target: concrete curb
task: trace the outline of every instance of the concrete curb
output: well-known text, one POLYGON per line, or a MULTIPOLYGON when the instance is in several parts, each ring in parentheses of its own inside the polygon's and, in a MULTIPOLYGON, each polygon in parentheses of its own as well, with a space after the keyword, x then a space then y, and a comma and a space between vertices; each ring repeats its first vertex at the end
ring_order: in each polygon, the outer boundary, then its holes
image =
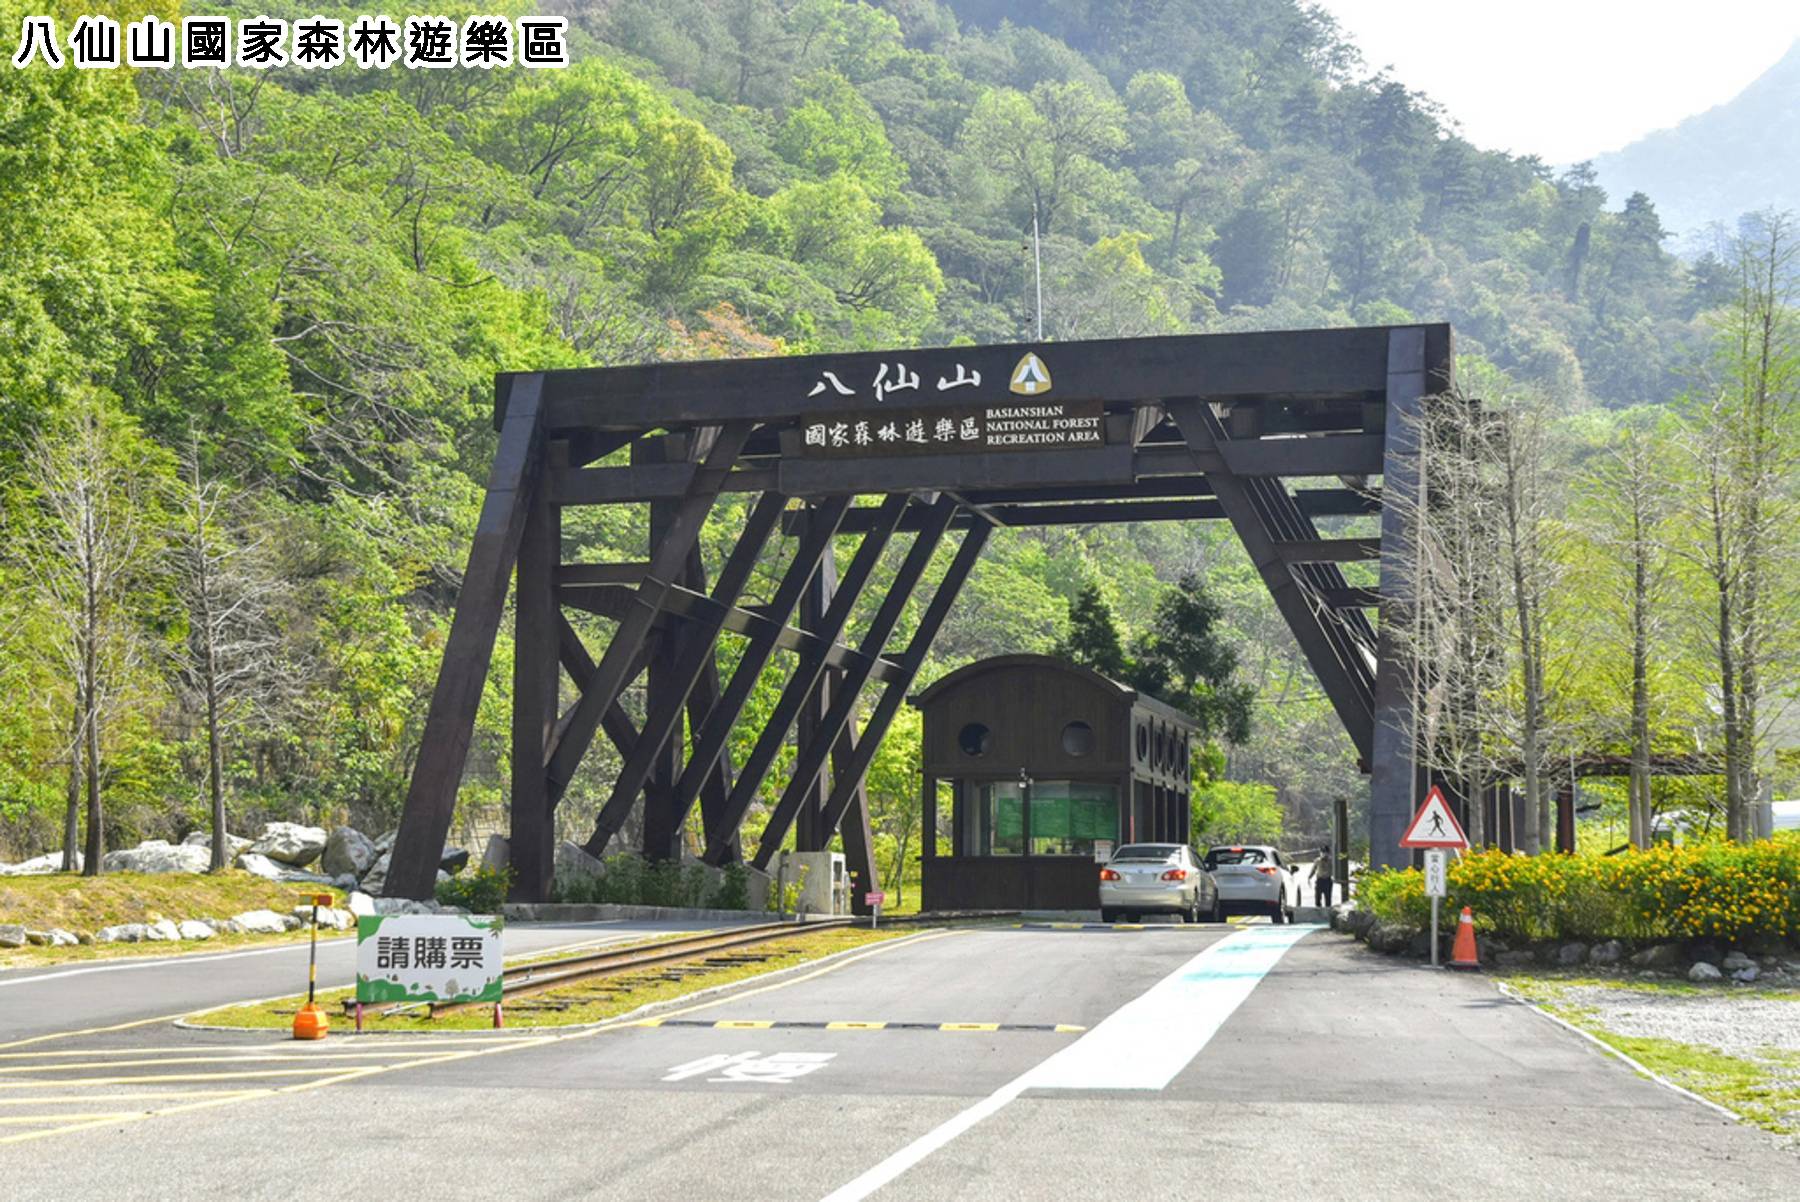
POLYGON ((558 923, 565 922, 684 920, 726 922, 753 919, 777 921, 775 913, 745 910, 669 907, 617 904, 530 903, 505 903, 501 909, 502 916, 509 921, 558 923))
MULTIPOLYGON (((879 947, 889 947, 948 932, 946 928, 929 927, 892 939, 844 949, 825 956, 660 1001, 647 1003, 618 1016, 583 1023, 505 1028, 499 1030, 423 1031, 366 1031, 359 1034, 350 1029, 341 1034, 353 1039, 410 1038, 447 1039, 460 1037, 472 1039, 501 1039, 593 1030, 615 1026, 629 1026, 662 1009, 685 1007, 699 999, 771 981, 879 947)), ((265 1033, 281 1028, 230 1026, 195 1022, 184 1016, 172 1024, 179 1029, 199 1031, 265 1033)), ((285 994, 271 997, 229 1003, 194 1013, 200 1015, 239 1006, 261 1004, 297 995, 285 994)))

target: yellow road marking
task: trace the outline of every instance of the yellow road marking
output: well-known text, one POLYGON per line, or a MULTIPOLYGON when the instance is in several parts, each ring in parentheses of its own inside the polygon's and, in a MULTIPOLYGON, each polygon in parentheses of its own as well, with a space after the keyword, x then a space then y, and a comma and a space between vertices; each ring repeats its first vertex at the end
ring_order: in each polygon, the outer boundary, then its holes
POLYGON ((998 1023, 944 1023, 939 1025, 939 1029, 945 1031, 996 1031, 1000 1028, 998 1023))
POLYGON ((721 1020, 714 1024, 718 1029, 770 1029, 773 1025, 772 1020, 721 1020))
POLYGON ((94 1120, 114 1120, 126 1118, 135 1118, 140 1111, 100 1113, 87 1112, 71 1114, 41 1114, 25 1116, 0 1116, 0 1124, 29 1125, 56 1124, 94 1120))
POLYGON ((1086 1026, 1063 1024, 1057 1024, 1054 1030, 1058 1033, 1079 1033, 1087 1030, 1086 1026))
POLYGON ((14 1135, 0 1137, 0 1145, 22 1142, 43 1137, 107 1126, 117 1123, 142 1121, 148 1118, 202 1109, 225 1104, 271 1093, 272 1091, 260 1090, 253 1093, 225 1093, 217 1097, 178 1106, 149 1111, 123 1118, 110 1118, 62 1125, 44 1130, 25 1132, 14 1135))
MULTIPOLYGON (((413 1054, 400 1049, 428 1046, 443 1047, 448 1042, 459 1037, 471 1040, 479 1039, 489 1043, 517 1043, 529 1038, 515 1035, 500 1038, 482 1031, 469 1032, 452 1032, 415 1038, 383 1035, 366 1037, 372 1042, 379 1039, 379 1050, 374 1047, 363 1051, 336 1053, 322 1050, 303 1054, 319 1056, 340 1055, 384 1056, 413 1054)), ((121 1053, 131 1055, 176 1055, 215 1050, 223 1052, 296 1046, 296 1042, 284 1035, 272 1028, 267 1032, 271 1039, 264 1043, 205 1044, 199 1043, 166 1047, 127 1047, 118 1049, 121 1053)), ((0 1062, 31 1059, 91 1056, 104 1053, 91 1048, 0 1053, 0 1062)), ((0 1074, 9 1068, 5 1063, 0 1063, 0 1074)))
POLYGON ((827 1030, 877 1030, 885 1028, 886 1023, 879 1021, 843 1021, 839 1022, 829 1022, 825 1025, 827 1030))
POLYGON ((273 1069, 257 1072, 191 1073, 131 1075, 109 1077, 61 1078, 30 1081, 0 1081, 0 1089, 10 1090, 81 1085, 117 1085, 138 1082, 235 1080, 293 1076, 317 1076, 349 1072, 343 1066, 323 1066, 318 1068, 273 1069))
MULTIPOLYGON (((221 1048, 221 1052, 239 1054, 164 1056, 147 1059, 104 1059, 87 1062, 66 1062, 0 1066, 0 1082, 14 1074, 58 1072, 74 1070, 190 1064, 207 1064, 241 1062, 283 1062, 325 1060, 354 1060, 415 1055, 411 1052, 373 1049, 361 1051, 291 1053, 246 1051, 236 1048, 221 1048)), ((120 1049, 121 1055, 134 1055, 134 1049, 120 1049)), ((205 1048, 188 1049, 204 1052, 205 1048)))
POLYGON ((93 1104, 156 1099, 161 1100, 220 1096, 227 1093, 253 1093, 262 1091, 250 1090, 189 1090, 185 1091, 147 1091, 118 1094, 80 1094, 47 1097, 40 1095, 12 1098, 0 1098, 0 1106, 33 1106, 51 1104, 93 1104))
MULTIPOLYGON (((578 1030, 502 1042, 485 1040, 482 1046, 431 1056, 340 1071, 325 1069, 319 1079, 268 1088, 219 1092, 218 1096, 182 1105, 151 1110, 118 1119, 92 1120, 0 1137, 0 1145, 196 1110, 261 1097, 300 1092, 363 1077, 456 1061, 529 1047, 575 1041, 692 1013, 812 980, 867 958, 921 942, 969 932, 962 930, 940 930, 887 942, 831 962, 809 972, 676 1009, 653 1020, 617 1020, 578 1030)), ((310 1074, 311 1069, 276 1069, 264 1073, 186 1074, 121 1078, 67 1079, 17 1083, 0 1088, 102 1084, 127 1084, 156 1080, 210 1080, 310 1074)), ((47 1039, 128 1028, 171 1019, 146 1019, 87 1031, 56 1033, 0 1046, 15 1047, 47 1039)))

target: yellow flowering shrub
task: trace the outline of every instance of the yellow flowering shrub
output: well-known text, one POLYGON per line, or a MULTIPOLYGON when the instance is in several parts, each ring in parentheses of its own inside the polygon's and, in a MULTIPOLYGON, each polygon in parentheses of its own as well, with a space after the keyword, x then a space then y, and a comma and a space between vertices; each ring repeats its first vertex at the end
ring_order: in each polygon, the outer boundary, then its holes
MULTIPOLYGON (((1640 941, 1703 936, 1735 941, 1753 937, 1800 937, 1800 839, 1781 838, 1744 844, 1713 842, 1628 851, 1612 856, 1555 855, 1525 856, 1489 850, 1463 856, 1450 864, 1445 909, 1451 915, 1469 905, 1480 929, 1525 940, 1617 938, 1640 941)), ((1387 870, 1362 876, 1357 895, 1377 918, 1420 929, 1430 920, 1420 872, 1387 870)))

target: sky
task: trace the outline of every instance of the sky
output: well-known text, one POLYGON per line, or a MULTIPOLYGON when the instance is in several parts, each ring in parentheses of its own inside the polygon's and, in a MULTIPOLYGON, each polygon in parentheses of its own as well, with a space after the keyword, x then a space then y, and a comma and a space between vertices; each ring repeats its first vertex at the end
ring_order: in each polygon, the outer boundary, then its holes
POLYGON ((1396 80, 1437 100, 1478 148, 1538 155, 1553 165, 1570 164, 1625 145, 1639 137, 1728 100, 1779 60, 1800 34, 1800 2, 1792 0, 1539 0, 1508 0, 1503 4, 1456 0, 1316 0, 1334 15, 1372 73, 1388 66, 1396 80))

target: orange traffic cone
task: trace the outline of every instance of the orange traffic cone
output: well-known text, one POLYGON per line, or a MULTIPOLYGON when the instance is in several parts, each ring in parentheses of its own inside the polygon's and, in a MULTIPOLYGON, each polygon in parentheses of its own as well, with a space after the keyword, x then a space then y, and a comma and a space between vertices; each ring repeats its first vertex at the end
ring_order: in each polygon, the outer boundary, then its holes
POLYGON ((1457 969, 1474 970, 1479 969, 1480 965, 1478 960, 1471 908, 1466 906, 1462 910, 1454 942, 1452 958, 1449 963, 1449 967, 1457 969))

